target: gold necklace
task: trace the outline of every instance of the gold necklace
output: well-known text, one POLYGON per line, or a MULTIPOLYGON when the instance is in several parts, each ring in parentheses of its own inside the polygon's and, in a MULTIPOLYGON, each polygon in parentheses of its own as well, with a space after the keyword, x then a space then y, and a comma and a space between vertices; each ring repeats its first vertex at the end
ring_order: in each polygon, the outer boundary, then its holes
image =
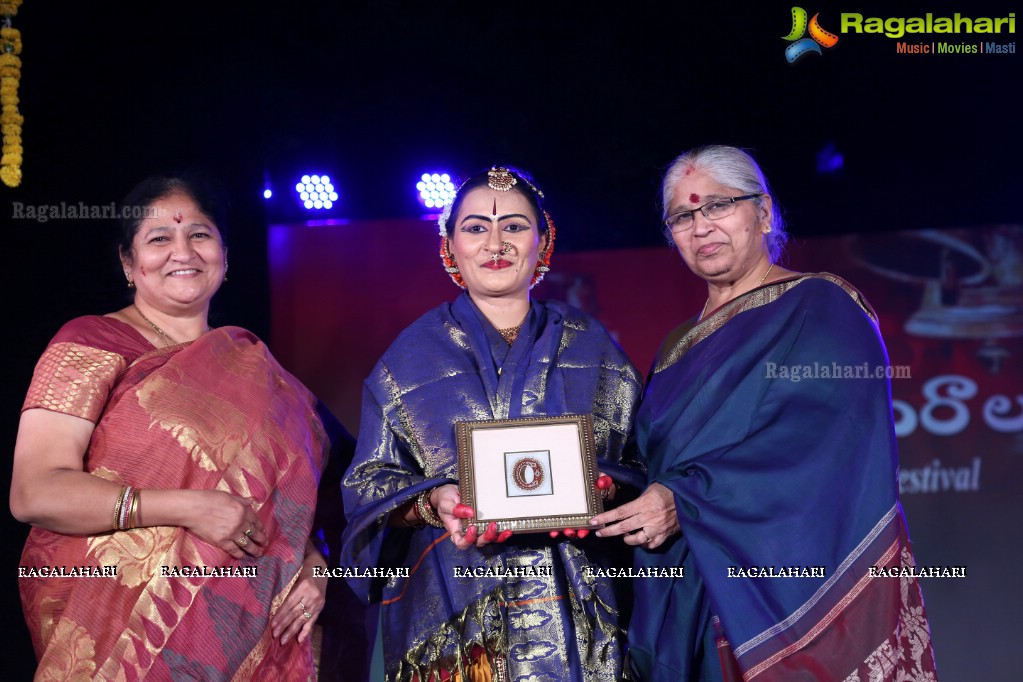
POLYGON ((524 322, 520 322, 518 325, 509 328, 496 330, 499 333, 509 345, 512 345, 517 338, 518 335, 524 322))
POLYGON ((165 346, 176 345, 179 343, 171 337, 158 326, 148 318, 141 311, 136 304, 132 305, 141 317, 159 336, 163 341, 165 346))
MULTIPOLYGON (((753 289, 759 288, 765 282, 767 277, 773 268, 773 261, 767 270, 762 277, 758 283, 753 289)), ((698 318, 697 322, 701 321, 706 313, 709 302, 709 297, 708 297, 698 318)))

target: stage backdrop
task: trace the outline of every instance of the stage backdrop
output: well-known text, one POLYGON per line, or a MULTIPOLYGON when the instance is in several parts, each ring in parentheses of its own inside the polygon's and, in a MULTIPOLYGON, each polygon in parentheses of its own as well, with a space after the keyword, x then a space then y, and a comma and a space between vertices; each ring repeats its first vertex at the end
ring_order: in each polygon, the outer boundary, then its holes
MULTIPOLYGON (((1015 570, 1023 559, 1018 528, 1023 502, 1023 226, 989 226, 804 241, 789 248, 788 265, 796 270, 834 272, 858 286, 877 310, 894 373, 892 385, 901 461, 900 484, 918 564, 966 568, 966 577, 923 580, 941 678, 947 680, 1011 679, 1007 653, 1003 648, 1006 634, 1018 631, 1016 616, 1023 608, 1015 570)), ((353 433, 358 432, 361 382, 398 332, 432 307, 460 293, 440 267, 436 223, 422 219, 320 225, 277 225, 269 230, 272 295, 272 346, 279 360, 318 394, 353 433)), ((567 301, 601 319, 644 374, 662 338, 673 326, 698 313, 705 300, 705 286, 687 271, 674 251, 667 247, 553 255, 553 270, 533 295, 567 301)))

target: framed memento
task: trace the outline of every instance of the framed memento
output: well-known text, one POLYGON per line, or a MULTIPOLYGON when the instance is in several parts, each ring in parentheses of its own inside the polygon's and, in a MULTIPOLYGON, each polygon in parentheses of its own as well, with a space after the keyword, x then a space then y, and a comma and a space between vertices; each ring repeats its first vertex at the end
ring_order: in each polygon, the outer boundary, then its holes
POLYGON ((565 415, 565 416, 465 422, 456 422, 460 501, 476 510, 476 517, 463 521, 463 528, 475 524, 481 533, 493 521, 500 531, 535 532, 589 527, 589 518, 603 511, 603 501, 594 484, 598 475, 591 415, 565 415))

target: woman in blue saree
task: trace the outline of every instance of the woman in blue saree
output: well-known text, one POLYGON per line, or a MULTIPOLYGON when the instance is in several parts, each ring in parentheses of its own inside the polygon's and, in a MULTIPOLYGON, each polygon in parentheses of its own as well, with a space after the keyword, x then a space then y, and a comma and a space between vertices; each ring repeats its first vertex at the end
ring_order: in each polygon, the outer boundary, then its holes
POLYGON ((640 377, 601 324, 565 303, 531 301, 529 291, 548 269, 554 237, 553 223, 542 207, 543 195, 523 173, 496 167, 468 179, 441 220, 441 254, 448 273, 465 291, 456 299, 429 312, 399 335, 365 382, 362 421, 356 456, 343 482, 347 525, 341 563, 353 567, 408 568, 407 576, 354 577, 348 582, 364 599, 381 604, 385 676, 390 680, 618 680, 624 671, 624 634, 619 627, 619 602, 610 579, 595 575, 592 569, 609 565, 608 547, 582 530, 577 538, 499 534, 493 528, 460 530, 460 519, 468 516, 457 492, 455 422, 582 413, 593 414, 599 467, 620 481, 642 486, 642 475, 621 460, 639 394, 640 377), (550 575, 514 578, 497 575, 531 567, 549 568, 550 575))
POLYGON ((666 173, 663 185, 666 230, 690 269, 708 283, 708 298, 700 315, 672 332, 660 348, 636 421, 636 442, 648 467, 649 487, 637 500, 594 518, 610 525, 597 533, 604 537, 620 535, 637 547, 636 562, 641 567, 684 566, 684 578, 638 581, 629 637, 633 665, 640 680, 820 680, 935 680, 934 662, 920 588, 911 568, 914 563, 897 489, 897 459, 886 354, 872 309, 857 290, 834 274, 796 274, 775 264, 785 240, 780 215, 757 163, 741 149, 713 145, 680 155, 666 173))

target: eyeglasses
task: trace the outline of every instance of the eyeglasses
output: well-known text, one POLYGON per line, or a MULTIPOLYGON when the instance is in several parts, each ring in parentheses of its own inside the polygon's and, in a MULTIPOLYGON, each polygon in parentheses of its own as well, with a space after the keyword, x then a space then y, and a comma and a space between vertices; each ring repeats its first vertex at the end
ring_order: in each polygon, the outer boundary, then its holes
POLYGON ((695 209, 679 211, 669 216, 665 221, 665 225, 674 233, 678 233, 686 231, 694 225, 696 211, 700 212, 707 220, 718 220, 735 213, 737 202, 762 197, 763 193, 755 193, 735 197, 715 199, 695 209))

